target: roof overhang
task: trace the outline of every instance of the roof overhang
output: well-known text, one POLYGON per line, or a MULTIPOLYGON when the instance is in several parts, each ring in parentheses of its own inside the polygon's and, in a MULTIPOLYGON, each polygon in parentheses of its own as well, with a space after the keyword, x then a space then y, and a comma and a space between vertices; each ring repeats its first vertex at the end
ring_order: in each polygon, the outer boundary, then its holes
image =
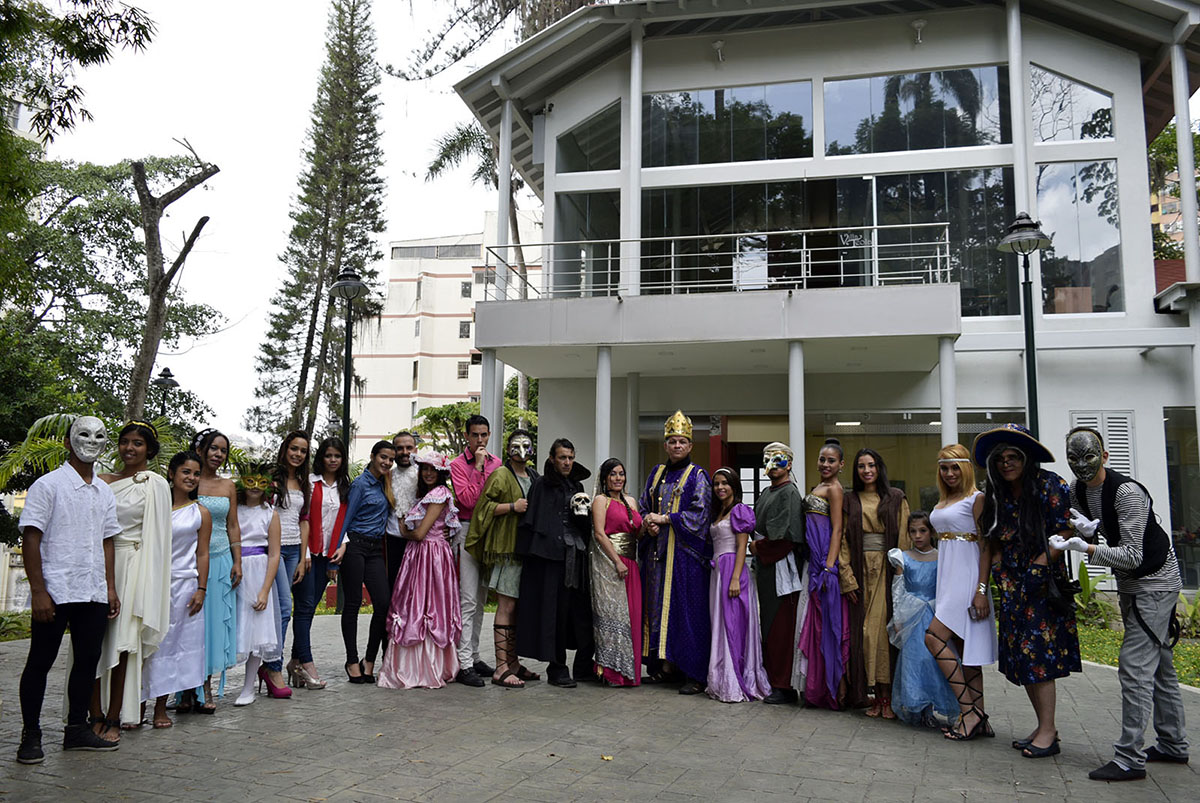
POLYGON ((1200 298, 1200 283, 1190 282, 1175 282, 1154 297, 1154 303, 1156 311, 1162 313, 1181 313, 1192 309, 1200 298))
MULTIPOLYGON (((1005 8, 1003 0, 679 0, 638 0, 582 7, 456 84, 455 90, 498 144, 502 104, 510 98, 514 103, 513 162, 526 182, 541 197, 543 190, 543 166, 534 159, 534 115, 540 113, 553 93, 630 49, 631 26, 640 22, 646 39, 694 35, 713 35, 762 29, 969 8, 1005 8)), ((1185 46, 1190 91, 1200 88, 1200 3, 1181 0, 1022 0, 1022 14, 1134 52, 1141 62, 1146 139, 1151 141, 1174 116, 1169 47, 1177 42, 1185 46)))

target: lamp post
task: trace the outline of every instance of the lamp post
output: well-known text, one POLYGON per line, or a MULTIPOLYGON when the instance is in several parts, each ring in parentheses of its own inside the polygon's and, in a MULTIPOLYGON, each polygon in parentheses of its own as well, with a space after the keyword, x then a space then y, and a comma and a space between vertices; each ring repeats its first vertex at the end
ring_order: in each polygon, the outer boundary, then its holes
POLYGON ((150 382, 151 385, 157 387, 161 390, 161 412, 160 417, 165 418, 168 395, 172 389, 180 387, 169 367, 164 367, 158 376, 150 382))
MULTIPOLYGON (((342 434, 348 451, 350 450, 350 390, 352 378, 352 312, 354 299, 365 296, 369 289, 356 272, 349 268, 345 268, 339 274, 335 282, 329 289, 331 299, 339 298, 346 301, 345 321, 346 319, 344 366, 342 434)), ((349 453, 345 458, 349 460, 349 453)))
POLYGON ((998 251, 1022 255, 1024 276, 1022 283, 1024 332, 1027 403, 1027 424, 1033 437, 1037 439, 1039 431, 1035 341, 1033 322, 1033 304, 1029 257, 1034 252, 1048 247, 1051 243, 1050 238, 1040 230, 1040 224, 1032 220, 1027 213, 1021 212, 1010 226, 997 247, 998 251))

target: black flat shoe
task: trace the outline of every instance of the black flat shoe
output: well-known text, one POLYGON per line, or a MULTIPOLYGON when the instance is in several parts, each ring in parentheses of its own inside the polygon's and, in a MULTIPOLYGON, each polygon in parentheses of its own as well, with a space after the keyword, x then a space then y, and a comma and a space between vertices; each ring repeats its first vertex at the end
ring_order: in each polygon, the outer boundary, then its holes
POLYGON ((565 675, 561 676, 548 678, 547 684, 562 688, 574 688, 577 686, 577 682, 569 675, 565 675))
POLYGON ((1061 750, 1059 741, 1055 740, 1048 747, 1042 748, 1037 747, 1031 743, 1021 751, 1021 755, 1026 758, 1037 759, 1049 757, 1060 754, 1061 750))
POLYGON ((455 682, 464 685, 474 687, 485 687, 486 681, 475 671, 473 667, 469 667, 464 669, 460 669, 455 676, 455 682))
POLYGON ((765 704, 776 705, 785 704, 791 702, 784 689, 773 688, 770 694, 761 701, 765 704))
MULTIPOLYGON (((349 673, 349 667, 357 665, 351 662, 344 665, 344 667, 348 678, 348 682, 352 684, 363 684, 367 682, 362 674, 358 676, 354 676, 349 673)), ((361 673, 361 661, 358 665, 360 668, 361 673)))
POLYGON ((689 681, 680 688, 678 693, 682 695, 693 695, 702 693, 706 685, 698 681, 689 681))
POLYGON ((1089 779, 1108 782, 1113 782, 1137 780, 1144 780, 1147 772, 1143 769, 1125 769, 1121 767, 1114 761, 1110 761, 1101 767, 1088 773, 1089 779))
POLYGON ((1189 756, 1173 756, 1162 752, 1155 746, 1146 747, 1146 762, 1161 762, 1181 764, 1185 765, 1189 763, 1189 756))
POLYGON ((479 660, 474 663, 472 667, 476 673, 481 676, 490 676, 495 674, 495 668, 489 665, 484 660, 479 660))

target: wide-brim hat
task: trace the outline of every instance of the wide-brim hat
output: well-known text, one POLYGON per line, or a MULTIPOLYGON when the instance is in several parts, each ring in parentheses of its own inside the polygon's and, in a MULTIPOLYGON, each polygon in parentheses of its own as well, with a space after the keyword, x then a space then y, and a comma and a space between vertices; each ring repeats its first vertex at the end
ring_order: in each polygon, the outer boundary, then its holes
POLYGON ((1027 460, 1043 464, 1054 462, 1054 457, 1047 447, 1034 438, 1025 426, 1013 423, 1009 423, 1000 427, 980 433, 974 441, 972 452, 975 463, 981 467, 986 467, 987 458, 998 444, 1008 444, 1024 452, 1027 460))
POLYGON ((414 455, 413 459, 416 463, 421 464, 429 465, 440 471, 449 471, 450 467, 450 460, 444 455, 432 449, 424 449, 419 451, 414 455))

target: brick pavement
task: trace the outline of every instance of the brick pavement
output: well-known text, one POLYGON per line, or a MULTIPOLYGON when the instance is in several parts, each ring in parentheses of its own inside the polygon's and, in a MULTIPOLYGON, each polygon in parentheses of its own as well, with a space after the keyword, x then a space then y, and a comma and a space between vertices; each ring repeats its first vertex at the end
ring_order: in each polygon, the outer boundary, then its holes
MULTIPOLYGON (((171 730, 127 732, 118 753, 62 755, 55 718, 64 678, 61 661, 52 674, 43 721, 47 758, 41 766, 25 767, 13 762, 20 727, 17 685, 28 642, 0 643, 0 797, 13 800, 301 800, 570 801, 577 800, 882 801, 1086 800, 1090 803, 1197 800, 1198 767, 1150 765, 1148 781, 1108 785, 1087 780, 1086 773, 1109 759, 1120 720, 1116 671, 1094 665, 1058 685, 1063 754, 1052 759, 1027 760, 1008 744, 1033 729, 1033 715, 1024 694, 991 670, 985 674, 987 700, 997 737, 960 744, 946 742, 939 733, 866 718, 861 714, 715 702, 703 696, 682 697, 672 688, 609 689, 587 683, 569 691, 534 682, 522 691, 452 685, 440 690, 395 691, 347 684, 340 672, 338 618, 321 615, 314 625, 314 649, 330 684, 325 691, 296 690, 290 702, 259 698, 254 705, 236 710, 228 693, 215 717, 182 715, 171 730)), ((1194 734, 1200 719, 1200 692, 1183 692, 1194 734)), ((228 682, 236 688, 241 676, 235 672, 228 682)))

